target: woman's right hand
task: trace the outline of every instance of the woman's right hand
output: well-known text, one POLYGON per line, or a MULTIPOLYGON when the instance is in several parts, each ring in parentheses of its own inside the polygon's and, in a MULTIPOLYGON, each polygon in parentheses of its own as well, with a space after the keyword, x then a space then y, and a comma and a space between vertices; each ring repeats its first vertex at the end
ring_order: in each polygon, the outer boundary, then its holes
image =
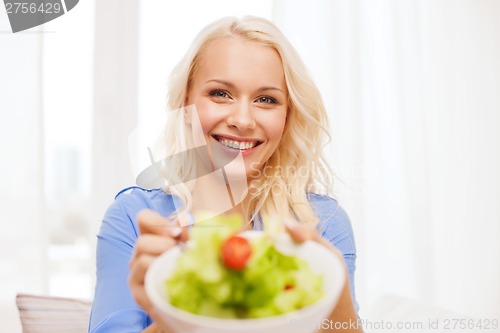
POLYGON ((160 317, 155 313, 153 305, 147 295, 144 287, 145 275, 147 270, 156 257, 175 245, 180 241, 185 242, 188 238, 188 228, 181 228, 177 220, 173 222, 151 210, 146 209, 139 212, 137 216, 140 234, 134 247, 134 253, 129 265, 130 269, 129 284, 133 295, 136 301, 151 317, 156 324, 150 326, 145 332, 158 332, 169 333, 173 331, 162 321, 160 317))

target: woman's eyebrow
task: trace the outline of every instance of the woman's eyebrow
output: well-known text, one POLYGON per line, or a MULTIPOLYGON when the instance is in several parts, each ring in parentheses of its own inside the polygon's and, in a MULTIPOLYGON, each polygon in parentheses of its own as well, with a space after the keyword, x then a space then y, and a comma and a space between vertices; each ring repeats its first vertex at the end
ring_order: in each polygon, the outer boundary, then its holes
POLYGON ((278 91, 282 93, 284 93, 282 89, 275 87, 261 87, 263 88, 259 88, 258 91, 261 92, 270 90, 274 90, 278 91))
MULTIPOLYGON (((235 85, 232 83, 228 81, 217 79, 210 79, 212 80, 207 80, 205 83, 215 82, 218 83, 225 85, 231 88, 235 88, 235 85)), ((257 91, 261 92, 270 90, 274 90, 284 93, 282 89, 276 87, 270 86, 266 86, 259 88, 257 91)))
POLYGON ((235 85, 232 83, 228 81, 217 79, 210 79, 212 80, 207 80, 205 83, 215 82, 218 83, 225 85, 231 88, 235 88, 235 85))

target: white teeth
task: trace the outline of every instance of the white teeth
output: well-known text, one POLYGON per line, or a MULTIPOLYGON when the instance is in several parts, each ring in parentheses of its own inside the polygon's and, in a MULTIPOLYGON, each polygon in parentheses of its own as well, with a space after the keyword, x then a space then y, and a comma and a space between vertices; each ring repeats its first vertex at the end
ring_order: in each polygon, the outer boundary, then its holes
POLYGON ((250 149, 256 146, 257 142, 256 141, 252 142, 240 142, 232 140, 222 139, 217 140, 222 144, 226 146, 234 149, 238 149, 243 150, 250 149))

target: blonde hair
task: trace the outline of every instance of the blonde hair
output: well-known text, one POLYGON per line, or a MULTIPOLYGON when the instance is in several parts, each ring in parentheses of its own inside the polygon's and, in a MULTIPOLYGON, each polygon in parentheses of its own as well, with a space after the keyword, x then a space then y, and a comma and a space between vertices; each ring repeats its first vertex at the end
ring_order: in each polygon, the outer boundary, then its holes
MULTIPOLYGON (((233 18, 224 18, 216 21, 203 29, 195 39, 187 53, 174 69, 170 77, 168 97, 168 106, 172 111, 186 107, 185 102, 189 87, 196 73, 200 59, 206 47, 213 41, 237 36, 275 49, 281 58, 283 66, 288 95, 288 106, 286 123, 280 144, 270 158, 264 165, 263 170, 259 177, 250 183, 248 193, 248 208, 253 210, 253 218, 259 213, 265 225, 267 218, 278 217, 281 221, 291 216, 302 222, 317 223, 317 218, 307 198, 307 192, 323 193, 328 194, 332 185, 331 171, 325 161, 322 151, 329 138, 327 116, 321 96, 297 52, 277 27, 265 19, 247 16, 241 19, 233 18)), ((193 142, 185 142, 190 139, 181 113, 177 112, 176 118, 167 123, 161 142, 164 156, 169 156, 186 150, 193 142)), ((194 156, 188 154, 182 159, 172 160, 168 162, 169 172, 164 173, 167 181, 181 184, 183 180, 192 179, 196 172, 191 167, 194 156)), ((172 189, 166 187, 165 191, 177 196, 183 203, 182 211, 189 211, 192 206, 191 187, 179 185, 172 189)))

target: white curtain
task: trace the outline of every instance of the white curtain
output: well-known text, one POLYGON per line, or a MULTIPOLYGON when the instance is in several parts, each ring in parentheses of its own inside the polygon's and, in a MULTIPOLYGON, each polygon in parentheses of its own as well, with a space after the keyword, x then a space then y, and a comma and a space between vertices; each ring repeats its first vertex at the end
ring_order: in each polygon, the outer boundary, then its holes
POLYGON ((357 238, 358 255, 357 288, 362 317, 381 295, 396 294, 478 318, 497 316, 500 312, 500 154, 500 2, 493 0, 476 1, 472 0, 404 0, 347 0, 310 2, 277 0, 275 4, 275 19, 303 55, 318 83, 330 113, 333 139, 331 163, 337 174, 337 196, 351 217, 357 238))

